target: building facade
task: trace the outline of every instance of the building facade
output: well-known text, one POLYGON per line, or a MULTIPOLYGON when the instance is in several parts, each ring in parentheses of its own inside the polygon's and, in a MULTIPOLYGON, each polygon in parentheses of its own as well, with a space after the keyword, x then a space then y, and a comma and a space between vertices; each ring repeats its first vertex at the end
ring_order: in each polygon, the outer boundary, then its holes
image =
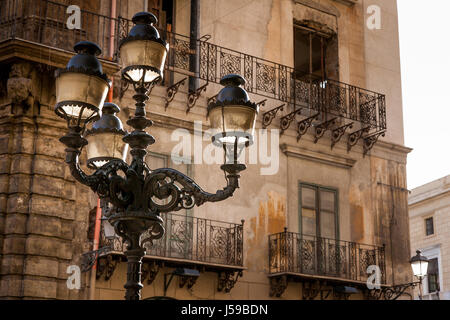
MULTIPOLYGON (((377 292, 366 287, 369 275, 375 271, 382 288, 411 281, 409 231, 406 186, 406 158, 411 149, 404 146, 398 30, 396 0, 264 0, 260 1, 180 0, 61 0, 55 1, 1 0, 0 5, 0 297, 15 299, 123 299, 126 267, 121 238, 107 236, 106 226, 102 226, 100 252, 92 252, 97 200, 92 192, 74 180, 64 162, 64 146, 58 141, 67 125, 55 116, 55 69, 63 68, 73 54, 73 44, 84 39, 96 42, 103 50, 100 56, 104 71, 113 82, 111 98, 121 109, 120 116, 124 124, 134 110, 133 93, 120 79, 117 45, 132 26, 132 14, 145 10, 155 13, 162 36, 170 45, 163 82, 152 88, 147 111, 154 124, 149 131, 158 141, 149 148, 147 162, 150 168, 173 167, 193 178, 205 191, 221 189, 226 183, 218 164, 211 161, 210 139, 203 134, 209 127, 207 107, 221 88, 218 81, 226 74, 239 73, 247 80, 245 88, 260 108, 257 124, 256 142, 245 156, 249 167, 242 172, 240 187, 230 199, 165 216, 166 236, 147 248, 143 269, 143 299, 164 296, 181 299, 373 299, 377 292), (67 280, 72 275, 70 266, 81 266, 80 288, 69 288, 67 280), (193 277, 182 269, 196 269, 201 275, 193 277), (92 261, 99 261, 93 270, 92 261)), ((86 155, 83 151, 81 161, 86 165, 86 155)))
MULTIPOLYGON (((434 300, 440 299, 445 300, 450 300, 449 249, 448 231, 450 226, 450 175, 442 178, 413 189, 408 199, 410 223, 410 231, 411 247, 412 251, 417 250, 421 250, 422 254, 429 259, 428 273, 423 282, 423 299, 434 300)), ((414 295, 418 296, 419 293, 417 289, 414 295)))

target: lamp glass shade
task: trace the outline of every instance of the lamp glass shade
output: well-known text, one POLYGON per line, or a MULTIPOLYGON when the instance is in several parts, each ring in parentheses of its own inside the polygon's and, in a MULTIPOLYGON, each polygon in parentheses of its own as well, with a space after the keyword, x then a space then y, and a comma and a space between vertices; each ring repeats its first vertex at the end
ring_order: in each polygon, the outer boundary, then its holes
POLYGON ((254 132, 257 114, 257 110, 250 107, 239 105, 226 105, 224 106, 219 106, 211 109, 209 113, 211 128, 219 132, 225 133, 225 136, 218 139, 223 143, 230 144, 234 144, 235 140, 239 136, 238 144, 248 143, 249 139, 245 136, 238 134, 239 133, 246 133, 253 136, 254 132))
POLYGON ((152 82, 162 75, 167 54, 167 48, 162 44, 158 42, 150 40, 135 40, 133 41, 129 41, 123 44, 120 48, 120 55, 123 69, 126 77, 130 79, 134 82, 139 82, 142 78, 145 70, 144 82, 147 83, 152 82))
POLYGON ((86 137, 88 144, 86 147, 88 162, 88 166, 92 168, 99 168, 104 165, 109 161, 115 159, 121 159, 125 162, 128 150, 128 145, 122 139, 124 134, 109 132, 105 132, 103 133, 98 133, 87 135, 86 137))
POLYGON ((105 80, 99 77, 78 72, 63 72, 56 79, 56 108, 62 110, 66 117, 73 118, 87 119, 99 111, 99 106, 102 106, 104 102, 109 89, 110 84, 105 80))
POLYGON ((427 275, 428 265, 428 261, 418 260, 420 261, 417 261, 411 262, 411 264, 413 272, 414 275, 419 278, 423 278, 427 275))

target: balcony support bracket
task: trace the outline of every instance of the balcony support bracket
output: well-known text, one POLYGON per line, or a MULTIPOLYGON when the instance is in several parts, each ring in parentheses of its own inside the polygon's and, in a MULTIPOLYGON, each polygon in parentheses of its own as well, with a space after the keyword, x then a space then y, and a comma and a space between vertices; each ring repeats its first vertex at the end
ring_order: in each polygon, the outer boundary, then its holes
POLYGON ((173 100, 178 91, 180 86, 184 84, 187 79, 187 77, 186 77, 181 80, 167 88, 166 93, 167 91, 167 96, 165 104, 165 109, 166 111, 169 105, 173 100))
POLYGON ((105 281, 108 281, 112 276, 118 264, 119 264, 120 258, 116 259, 113 258, 113 255, 109 254, 106 256, 100 257, 98 261, 97 269, 96 274, 96 279, 98 280, 103 274, 104 276, 105 281))
POLYGON ((294 111, 285 116, 280 119, 280 125, 281 133, 279 134, 283 134, 290 126, 290 125, 295 118, 298 113, 299 115, 302 109, 301 108, 299 109, 294 111))
POLYGON ((206 91, 206 89, 209 83, 207 82, 206 84, 200 87, 194 91, 189 92, 188 97, 186 114, 190 112, 190 111, 195 105, 197 101, 200 96, 202 91, 206 91))
POLYGON ((286 274, 281 276, 271 277, 270 280, 270 294, 269 292, 270 297, 276 296, 277 297, 281 297, 281 296, 284 292, 286 290, 288 283, 286 274))
POLYGON ((219 293, 220 292, 224 291, 225 293, 229 293, 236 283, 238 281, 239 277, 242 277, 243 273, 241 269, 240 271, 234 272, 236 271, 231 271, 219 272, 218 275, 218 285, 217 289, 219 293))
POLYGON ((363 144, 363 156, 365 157, 367 154, 373 147, 378 140, 380 136, 385 136, 385 130, 384 130, 372 134, 363 138, 364 143, 363 144))
POLYGON ((350 133, 348 137, 347 146, 347 153, 349 153, 353 146, 355 146, 359 140, 360 139, 361 139, 364 133, 368 133, 371 128, 370 125, 369 127, 365 127, 357 131, 350 133))
POLYGON ((317 143, 319 139, 321 139, 324 135, 327 130, 328 130, 336 123, 337 117, 336 117, 332 119, 324 122, 316 126, 315 127, 315 136, 314 143, 317 143))
POLYGON ((265 99, 261 101, 256 103, 256 105, 260 108, 264 106, 265 106, 267 99, 265 99))
POLYGON ((92 269, 99 256, 108 252, 112 250, 110 246, 106 246, 96 250, 87 252, 82 254, 81 259, 81 272, 87 272, 92 269))
MULTIPOLYGON (((216 102, 218 94, 215 95, 207 99, 207 106, 209 106, 211 104, 216 102)), ((207 113, 206 117, 210 116, 209 115, 209 108, 207 108, 207 113)))
POLYGON ((161 267, 162 266, 158 263, 154 261, 153 261, 149 263, 145 263, 145 261, 142 266, 142 281, 146 279, 148 276, 147 283, 148 285, 152 284, 156 277, 161 267))
POLYGON ((306 134, 307 130, 311 127, 313 121, 318 119, 319 113, 316 114, 303 120, 298 122, 297 131, 297 143, 301 138, 302 136, 306 134))
POLYGON ((347 129, 352 129, 353 127, 353 122, 350 123, 335 129, 332 132, 331 138, 332 142, 331 145, 331 149, 333 149, 335 145, 339 142, 347 129))
POLYGON ((267 128, 272 122, 278 112, 279 111, 283 111, 285 104, 283 104, 278 107, 275 108, 268 111, 263 114, 263 123, 262 125, 263 129, 267 128))

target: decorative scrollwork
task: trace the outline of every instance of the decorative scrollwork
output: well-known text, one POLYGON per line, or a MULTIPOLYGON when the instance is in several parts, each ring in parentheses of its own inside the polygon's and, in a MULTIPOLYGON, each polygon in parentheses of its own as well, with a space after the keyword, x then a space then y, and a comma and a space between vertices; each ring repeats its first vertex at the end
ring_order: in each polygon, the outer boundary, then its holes
POLYGON ((221 77, 222 77, 228 74, 241 74, 241 60, 240 56, 231 54, 232 53, 228 53, 221 51, 220 54, 220 73, 221 77))
POLYGON ((280 119, 280 127, 281 131, 280 134, 283 134, 290 126, 290 125, 297 115, 300 114, 302 109, 301 108, 292 112, 285 116, 280 119))
POLYGON ((302 120, 298 122, 297 131, 297 142, 299 141, 304 134, 306 134, 307 130, 311 127, 313 121, 317 119, 319 115, 318 112, 317 114, 302 120))
POLYGON ((187 79, 187 77, 184 78, 171 86, 167 88, 166 93, 167 91, 167 96, 165 104, 165 109, 166 111, 169 105, 171 101, 172 102, 179 89, 180 86, 184 84, 187 79))
POLYGON ((314 143, 317 143, 320 138, 322 138, 326 131, 330 129, 335 123, 337 118, 333 118, 333 119, 326 121, 316 126, 314 131, 315 135, 314 143))
POLYGON ((112 255, 106 255, 108 256, 99 258, 98 262, 96 275, 96 279, 100 279, 100 278, 103 274, 104 276, 105 281, 108 281, 112 276, 119 262, 119 260, 115 260, 112 255))
POLYGON ((272 277, 270 279, 270 291, 269 293, 270 297, 276 296, 277 297, 281 297, 281 296, 284 292, 286 289, 288 284, 286 275, 282 275, 284 276, 280 276, 272 277))
POLYGON ((258 107, 262 107, 266 105, 265 104, 267 100, 268 99, 265 99, 261 101, 256 103, 256 104, 258 107))
POLYGON ((258 90, 262 90, 269 93, 275 94, 275 68, 264 63, 262 63, 256 62, 256 89, 258 90))
POLYGON ((359 140, 363 135, 363 134, 368 132, 370 131, 370 127, 365 127, 357 131, 350 133, 348 137, 347 144, 347 152, 350 152, 351 148, 356 145, 359 140))
POLYGON ((353 122, 350 123, 335 129, 332 131, 331 138, 332 143, 331 144, 331 150, 337 144, 345 133, 345 131, 349 128, 353 128, 353 122))
POLYGON ((373 147, 378 140, 380 136, 385 136, 385 130, 379 132, 377 132, 363 138, 363 155, 365 156, 373 147))
POLYGON ((87 252, 82 254, 81 261, 81 272, 88 272, 94 265, 101 254, 106 253, 111 250, 111 247, 107 246, 101 248, 97 250, 87 252))
POLYGON ((189 92, 188 97, 186 114, 190 112, 191 109, 195 106, 196 102, 200 96, 202 91, 206 91, 206 89, 208 85, 208 83, 206 83, 206 84, 198 88, 194 91, 189 92))
MULTIPOLYGON (((211 103, 212 104, 216 103, 218 94, 215 95, 207 99, 207 105, 208 107, 211 103)), ((208 118, 209 114, 209 110, 211 109, 207 108, 207 115, 206 115, 208 118)))
POLYGON ((161 267, 160 264, 159 264, 154 261, 150 262, 152 263, 143 263, 142 268, 142 281, 146 279, 148 276, 147 283, 149 286, 155 279, 161 267))
POLYGON ((421 282, 414 282, 410 283, 404 284, 399 285, 384 287, 378 289, 366 290, 366 294, 369 299, 382 300, 380 299, 389 300, 396 300, 403 295, 409 296, 411 300, 413 299, 412 295, 408 292, 405 291, 409 289, 414 289, 421 282))
POLYGON ((275 108, 268 111, 263 114, 263 126, 262 124, 263 129, 267 128, 272 122, 278 112, 279 111, 283 111, 285 104, 283 104, 280 106, 275 108))
POLYGON ((238 281, 239 277, 242 277, 243 273, 242 271, 236 271, 238 272, 232 271, 224 271, 226 272, 222 272, 218 273, 218 285, 217 290, 220 292, 224 291, 225 293, 229 293, 236 283, 238 281))

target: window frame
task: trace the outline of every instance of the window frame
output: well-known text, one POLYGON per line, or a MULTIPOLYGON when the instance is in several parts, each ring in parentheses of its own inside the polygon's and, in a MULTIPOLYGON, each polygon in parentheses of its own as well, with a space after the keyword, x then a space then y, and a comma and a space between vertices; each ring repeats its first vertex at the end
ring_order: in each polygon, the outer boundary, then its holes
POLYGON ((423 222, 424 220, 424 229, 425 237, 431 237, 435 235, 436 234, 435 229, 435 224, 434 217, 435 216, 432 215, 424 217, 423 222), (427 227, 427 220, 428 220, 431 219, 432 223, 432 233, 428 234, 426 233, 428 232, 427 227))
POLYGON ((312 236, 323 238, 327 238, 322 236, 320 225, 320 214, 321 210, 320 205, 320 191, 330 192, 334 192, 334 206, 335 222, 335 240, 340 240, 339 212, 339 190, 336 188, 302 181, 298 181, 298 221, 299 234, 303 235, 302 222, 302 209, 305 208, 314 210, 316 215, 316 233, 312 236), (309 188, 315 190, 315 209, 307 206, 303 206, 302 201, 302 187, 309 188))

